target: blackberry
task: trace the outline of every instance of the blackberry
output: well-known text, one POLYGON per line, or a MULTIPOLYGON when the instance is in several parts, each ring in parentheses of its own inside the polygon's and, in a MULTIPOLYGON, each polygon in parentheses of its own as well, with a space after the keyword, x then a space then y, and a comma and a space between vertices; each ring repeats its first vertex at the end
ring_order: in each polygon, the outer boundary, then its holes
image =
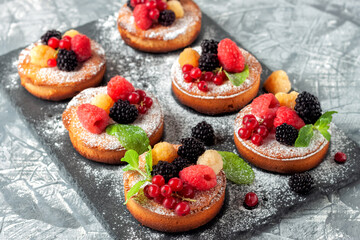
POLYGON ((196 162, 199 156, 203 154, 205 152, 205 148, 203 143, 194 138, 183 138, 181 141, 182 145, 178 148, 178 154, 179 156, 188 160, 193 163, 197 163, 196 162))
POLYGON ((122 124, 126 124, 133 123, 136 119, 138 116, 138 111, 135 105, 131 105, 126 99, 126 101, 119 99, 113 106, 110 110, 109 116, 115 121, 118 123, 122 124))
POLYGON ((165 11, 161 11, 158 19, 159 24, 163 25, 164 26, 169 26, 174 23, 176 16, 175 18, 175 13, 171 10, 163 10, 165 11))
POLYGON ((128 0, 127 3, 127 8, 128 6, 131 10, 132 12, 134 9, 134 8, 131 4, 131 0, 128 0))
POLYGON ((214 144, 215 138, 214 130, 212 126, 208 123, 205 121, 203 121, 199 123, 194 127, 191 130, 192 133, 191 136, 202 142, 206 145, 208 146, 214 144))
POLYGON ((76 56, 75 52, 71 50, 61 49, 60 49, 58 53, 57 60, 57 68, 58 66, 59 70, 68 71, 74 71, 78 65, 77 57, 76 56))
POLYGON ((166 182, 167 182, 172 178, 177 176, 177 169, 175 165, 171 163, 164 161, 160 161, 155 165, 154 164, 153 169, 151 173, 152 176, 159 175, 163 176, 166 182))
POLYGON ((303 119, 306 124, 314 124, 319 118, 322 114, 322 111, 320 103, 317 97, 305 91, 301 93, 300 93, 296 99, 295 110, 299 116, 303 119))
POLYGON ((277 141, 283 144, 291 146, 294 145, 295 142, 298 136, 298 130, 294 127, 285 123, 284 123, 277 127, 276 126, 276 131, 275 136, 277 141))
POLYGON ((178 173, 183 169, 191 165, 192 165, 194 164, 190 161, 184 158, 180 157, 177 158, 171 163, 176 167, 177 171, 177 175, 178 177, 178 173))
POLYGON ((218 52, 217 50, 219 42, 214 40, 215 39, 206 39, 202 41, 201 44, 202 53, 210 53, 217 54, 218 52))
POLYGON ((297 173, 291 176, 289 180, 289 185, 292 191, 293 191, 297 193, 305 195, 305 194, 309 193, 312 188, 314 181, 311 175, 307 172, 303 173, 297 173))
POLYGON ((59 39, 60 41, 61 37, 61 32, 60 32, 56 30, 48 30, 46 33, 41 36, 41 42, 46 45, 47 45, 48 41, 51 37, 55 37, 59 39))
POLYGON ((219 67, 219 61, 217 55, 212 53, 202 53, 202 54, 199 59, 199 67, 201 70, 202 71, 212 71, 219 67))

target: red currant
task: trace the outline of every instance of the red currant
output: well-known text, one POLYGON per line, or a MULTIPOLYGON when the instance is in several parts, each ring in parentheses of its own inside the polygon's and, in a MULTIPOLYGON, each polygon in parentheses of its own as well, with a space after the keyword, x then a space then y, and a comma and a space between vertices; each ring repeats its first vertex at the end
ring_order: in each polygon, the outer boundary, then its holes
POLYGON ((59 41, 59 48, 64 49, 70 50, 71 46, 71 42, 66 39, 63 39, 59 41))
POLYGON ((51 37, 48 41, 47 45, 54 49, 57 49, 59 46, 59 41, 61 41, 57 38, 53 37, 51 37))
POLYGON ((131 104, 136 104, 140 103, 140 97, 138 93, 134 92, 132 93, 128 96, 128 100, 130 103, 131 104))
POLYGON ((218 85, 222 85, 224 81, 223 80, 221 77, 217 76, 216 75, 213 79, 214 84, 218 85))
POLYGON ((250 208, 252 208, 256 207, 258 203, 258 198, 257 196, 254 192, 250 192, 245 195, 244 205, 250 208))
POLYGON ((251 139, 252 143, 258 146, 260 146, 262 144, 262 140, 263 140, 261 136, 258 134, 253 134, 251 137, 251 139))
POLYGON ((185 64, 184 66, 183 64, 182 71, 183 73, 190 72, 193 68, 194 67, 190 64, 185 64))
POLYGON ((141 114, 145 114, 148 110, 149 109, 145 106, 143 105, 139 105, 141 106, 138 106, 138 112, 141 114))
POLYGON ((193 79, 190 74, 190 72, 186 72, 185 74, 184 72, 184 81, 188 83, 192 82, 193 80, 193 79))
POLYGON ((252 114, 248 114, 244 116, 243 119, 242 123, 245 125, 248 121, 250 119, 255 119, 256 121, 256 117, 252 114))
POLYGON ((154 198, 159 196, 160 194, 160 188, 159 186, 154 184, 150 184, 148 188, 148 194, 149 196, 154 198))
POLYGON ((62 38, 71 42, 72 37, 71 37, 67 35, 68 36, 65 36, 62 38))
POLYGON ((175 210, 176 214, 180 216, 185 216, 190 213, 190 207, 188 203, 183 201, 181 202, 180 202, 176 205, 175 210))
POLYGON ((155 1, 147 1, 146 3, 146 7, 149 9, 153 9, 156 8, 157 5, 155 1))
POLYGON ((151 185, 146 185, 144 188, 144 194, 148 199, 152 199, 153 198, 149 195, 148 190, 149 192, 149 186, 151 185))
POLYGON ((211 72, 205 72, 202 77, 202 80, 207 81, 209 82, 213 80, 214 76, 215 75, 211 72))
POLYGON ((171 197, 165 197, 163 200, 162 204, 165 208, 170 209, 174 209, 176 205, 176 200, 175 198, 170 196, 171 197))
POLYGON ((201 81, 198 83, 198 87, 200 91, 207 92, 209 89, 208 90, 208 86, 207 82, 203 81, 201 81))
POLYGON ((200 69, 201 68, 195 67, 197 68, 193 68, 190 72, 190 76, 194 79, 199 79, 201 77, 202 73, 200 69))
POLYGON ((154 184, 160 187, 164 185, 165 184, 165 180, 163 176, 159 175, 154 175, 156 176, 153 176, 152 180, 152 184, 154 184))
POLYGON ((164 198, 160 193, 160 195, 152 199, 154 200, 154 201, 160 204, 162 204, 162 203, 164 199, 164 198))
POLYGON ((222 72, 219 72, 215 75, 220 77, 224 80, 223 81, 227 80, 227 77, 224 71, 220 71, 222 72))
POLYGON ((258 121, 254 118, 250 118, 252 119, 248 119, 245 125, 246 128, 250 130, 252 130, 256 129, 259 125, 258 121))
POLYGON ((163 185, 160 189, 161 193, 164 197, 168 197, 171 196, 172 190, 172 188, 168 185, 167 184, 163 185))
POLYGON ((49 67, 55 67, 57 64, 57 60, 53 58, 52 59, 48 59, 47 64, 49 67))
POLYGON ((156 0, 157 8, 159 11, 163 11, 167 9, 167 3, 162 1, 163 0, 157 0, 157 2, 156 0))
POLYGON ((153 100, 149 97, 145 97, 143 102, 144 104, 147 108, 151 108, 152 104, 153 104, 153 100))
POLYGON ((168 181, 168 184, 174 192, 181 191, 183 187, 183 184, 181 179, 176 177, 172 178, 168 181))
POLYGON ((244 128, 240 128, 238 131, 238 133, 240 137, 241 138, 245 140, 249 139, 251 135, 251 130, 244 128))
POLYGON ((346 154, 342 152, 337 152, 334 157, 334 160, 338 163, 342 163, 346 162, 347 158, 346 154))
POLYGON ((187 184, 184 184, 183 188, 182 189, 182 190, 178 193, 182 196, 186 198, 193 198, 195 194, 194 188, 191 186, 187 184))
POLYGON ((269 131, 264 125, 260 125, 255 131, 256 133, 260 135, 263 139, 267 137, 269 133, 269 131))
POLYGON ((149 17, 153 20, 157 20, 159 18, 160 12, 159 10, 155 8, 156 9, 151 9, 149 12, 149 17))
POLYGON ((145 91, 139 89, 139 90, 134 91, 139 94, 140 98, 140 101, 143 101, 146 96, 146 95, 145 91))

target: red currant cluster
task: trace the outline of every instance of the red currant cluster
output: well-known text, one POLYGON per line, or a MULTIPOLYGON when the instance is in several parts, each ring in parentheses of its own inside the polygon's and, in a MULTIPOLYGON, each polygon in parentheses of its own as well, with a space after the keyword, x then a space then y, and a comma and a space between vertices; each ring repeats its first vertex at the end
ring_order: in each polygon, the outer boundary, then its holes
POLYGON ((165 180, 163 176, 159 175, 155 175, 152 179, 152 184, 148 185, 144 189, 144 194, 148 199, 152 199, 156 202, 163 205, 166 209, 174 209, 175 213, 180 216, 184 216, 190 213, 190 207, 188 202, 186 202, 186 199, 190 199, 194 197, 195 193, 194 188, 187 184, 182 182, 180 178, 175 177, 170 179, 166 185, 165 180))
POLYGON ((251 139, 252 143, 258 146, 260 146, 265 138, 266 138, 271 131, 273 127, 273 118, 266 118, 260 121, 260 124, 259 122, 254 115, 250 114, 248 114, 244 116, 243 121, 243 127, 241 127, 238 131, 239 137, 245 140, 252 138, 251 139))
MULTIPOLYGON (((69 50, 71 49, 71 37, 69 36, 65 36, 60 40, 55 37, 51 37, 48 41, 47 45, 54 49, 59 49, 57 48, 69 50)), ((56 58, 52 58, 48 60, 47 63, 49 67, 55 67, 57 64, 57 62, 56 58)))
POLYGON ((146 96, 146 95, 145 91, 141 90, 136 90, 130 94, 127 99, 130 103, 130 104, 134 104, 137 105, 137 110, 138 108, 139 113, 144 114, 148 111, 149 108, 151 108, 153 101, 150 97, 146 96))
POLYGON ((220 71, 215 74, 212 72, 202 72, 199 67, 194 67, 190 64, 186 64, 182 66, 182 71, 184 75, 184 81, 188 83, 195 82, 197 82, 197 85, 200 91, 206 92, 209 90, 208 87, 208 82, 212 82, 217 85, 222 85, 223 83, 227 78, 224 72, 220 71))

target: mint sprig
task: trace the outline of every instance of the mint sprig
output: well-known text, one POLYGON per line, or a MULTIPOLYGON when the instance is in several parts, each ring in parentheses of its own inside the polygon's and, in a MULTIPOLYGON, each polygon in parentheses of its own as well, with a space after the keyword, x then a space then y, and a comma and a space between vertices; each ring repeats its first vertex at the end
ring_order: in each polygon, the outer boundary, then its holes
POLYGON ((298 137, 295 142, 295 147, 305 147, 309 146, 311 140, 314 134, 314 130, 318 130, 325 138, 329 142, 331 138, 331 134, 328 131, 330 124, 332 120, 332 115, 338 112, 334 111, 330 111, 325 113, 316 121, 314 125, 312 124, 308 124, 301 128, 299 132, 298 137))
POLYGON ((227 71, 223 70, 226 75, 231 83, 235 86, 240 86, 246 80, 249 75, 249 69, 248 65, 245 65, 245 67, 243 71, 239 73, 228 73, 227 71))
POLYGON ((130 198, 138 193, 141 188, 146 182, 150 182, 152 178, 151 174, 152 168, 152 155, 151 146, 148 146, 149 151, 146 153, 145 158, 146 162, 145 164, 145 168, 146 172, 145 172, 139 168, 139 155, 136 151, 131 149, 127 151, 121 161, 126 162, 129 164, 121 170, 126 171, 136 171, 141 175, 145 178, 144 179, 140 181, 137 182, 128 192, 126 196, 126 200, 124 204, 126 204, 130 198))

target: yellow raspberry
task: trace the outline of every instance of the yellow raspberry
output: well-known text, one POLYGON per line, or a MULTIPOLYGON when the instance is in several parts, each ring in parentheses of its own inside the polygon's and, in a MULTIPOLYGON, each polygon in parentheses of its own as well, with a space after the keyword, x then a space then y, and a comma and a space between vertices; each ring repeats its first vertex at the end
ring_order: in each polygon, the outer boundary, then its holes
POLYGON ((188 64, 192 65, 194 67, 198 67, 199 63, 199 60, 200 56, 198 52, 191 48, 187 48, 183 50, 183 51, 180 55, 178 60, 181 67, 183 67, 183 65, 188 64))
POLYGON ((114 102, 111 97, 107 94, 98 94, 92 99, 91 104, 103 109, 109 114, 110 109, 114 104, 114 102))
POLYGON ((38 45, 31 49, 30 54, 30 63, 37 65, 41 67, 48 67, 47 62, 48 60, 52 58, 56 58, 56 50, 46 45, 38 45))
POLYGON ((264 88, 270 93, 277 94, 275 93, 281 92, 288 93, 291 89, 291 84, 289 80, 288 76, 285 71, 281 70, 277 70, 279 71, 274 71, 267 79, 264 84, 264 88))
POLYGON ((72 38, 76 35, 81 34, 79 32, 73 29, 69 30, 68 31, 64 33, 62 37, 68 36, 72 38))
POLYGON ((184 15, 184 11, 182 6, 180 2, 178 1, 168 1, 167 4, 167 8, 168 10, 172 10, 175 14, 176 18, 182 18, 184 15))
POLYGON ((152 155, 153 165, 155 165, 160 161, 165 161, 170 163, 178 156, 177 153, 177 152, 173 145, 167 142, 159 142, 161 143, 157 143, 152 150, 152 155))
POLYGON ((221 155, 215 150, 207 150, 198 158, 197 163, 199 165, 205 165, 210 167, 214 170, 215 174, 218 174, 223 168, 223 161, 221 155))
POLYGON ((284 106, 288 107, 292 109, 294 109, 296 103, 295 101, 299 93, 295 91, 293 91, 288 94, 281 92, 280 92, 274 95, 278 100, 280 104, 280 106, 284 106))

